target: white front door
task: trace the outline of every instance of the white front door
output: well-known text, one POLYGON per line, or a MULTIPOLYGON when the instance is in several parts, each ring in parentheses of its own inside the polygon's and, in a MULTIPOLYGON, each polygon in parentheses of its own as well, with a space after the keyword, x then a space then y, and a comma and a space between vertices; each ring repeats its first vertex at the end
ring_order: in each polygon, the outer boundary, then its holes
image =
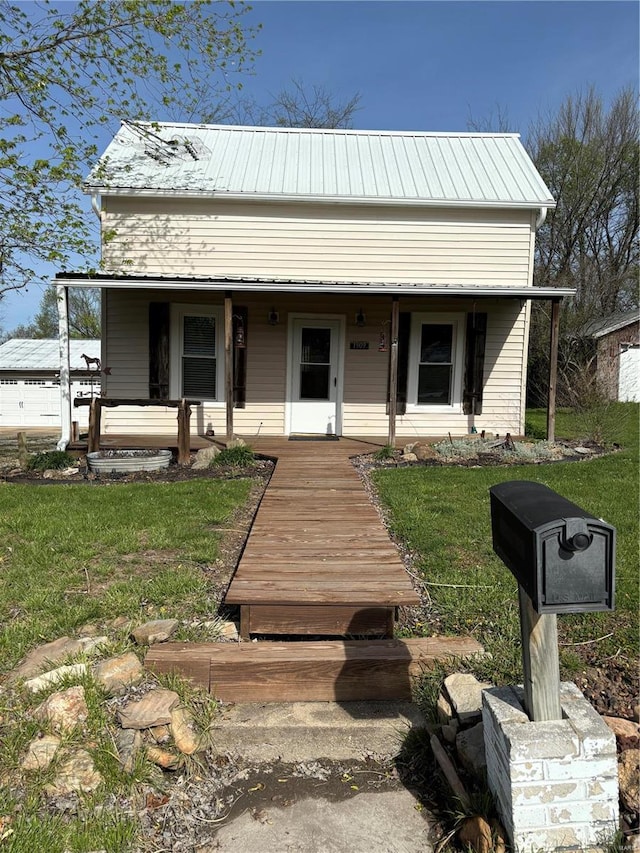
POLYGON ((341 371, 341 321, 336 319, 317 318, 294 318, 292 322, 290 373, 290 433, 340 435, 340 411, 342 382, 341 371))

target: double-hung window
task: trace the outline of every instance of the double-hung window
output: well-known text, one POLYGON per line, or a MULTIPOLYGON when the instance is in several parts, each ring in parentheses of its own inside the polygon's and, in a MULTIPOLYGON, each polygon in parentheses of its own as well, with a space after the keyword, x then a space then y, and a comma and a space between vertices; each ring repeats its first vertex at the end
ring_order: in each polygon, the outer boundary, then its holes
POLYGON ((464 338, 464 314, 437 314, 415 313, 412 318, 412 326, 409 361, 409 378, 408 403, 417 408, 428 407, 432 410, 446 411, 458 408, 461 404, 462 392, 461 388, 464 338))
POLYGON ((221 309, 215 307, 176 305, 172 307, 172 348, 171 393, 175 398, 182 397, 211 401, 222 401, 224 397, 223 372, 224 355, 223 350, 223 322, 221 309))

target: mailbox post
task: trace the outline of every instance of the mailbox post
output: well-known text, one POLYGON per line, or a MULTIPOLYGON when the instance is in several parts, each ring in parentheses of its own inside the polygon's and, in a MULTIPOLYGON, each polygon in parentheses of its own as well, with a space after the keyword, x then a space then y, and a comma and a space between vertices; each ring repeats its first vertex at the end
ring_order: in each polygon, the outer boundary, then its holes
POLYGON ((532 721, 562 720, 556 614, 614 610, 615 570, 615 529, 541 484, 527 481, 510 481, 490 488, 493 549, 517 578, 519 594, 526 712, 532 721))

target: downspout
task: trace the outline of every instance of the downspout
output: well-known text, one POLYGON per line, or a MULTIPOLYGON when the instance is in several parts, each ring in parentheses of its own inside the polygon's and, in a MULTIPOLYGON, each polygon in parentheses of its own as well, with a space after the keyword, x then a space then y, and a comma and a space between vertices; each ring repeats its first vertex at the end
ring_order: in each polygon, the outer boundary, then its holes
POLYGON ((68 313, 68 288, 57 284, 56 288, 59 324, 60 383, 61 421, 61 437, 57 444, 57 450, 65 451, 71 439, 71 403, 70 370, 69 330, 68 313))
POLYGON ((100 206, 98 202, 98 194, 94 192, 91 195, 91 206, 93 211, 99 220, 101 220, 101 213, 100 206))
POLYGON ((547 208, 541 208, 537 216, 535 224, 535 231, 537 232, 544 223, 546 219, 547 213, 547 208))

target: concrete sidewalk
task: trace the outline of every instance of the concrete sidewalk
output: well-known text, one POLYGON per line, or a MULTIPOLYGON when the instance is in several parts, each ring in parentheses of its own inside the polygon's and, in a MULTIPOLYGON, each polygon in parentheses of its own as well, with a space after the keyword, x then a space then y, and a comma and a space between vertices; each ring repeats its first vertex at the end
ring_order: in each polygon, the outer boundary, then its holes
POLYGON ((347 779, 300 782, 297 791, 294 779, 285 796, 279 796, 278 783, 286 780, 275 778, 269 763, 312 765, 321 760, 335 761, 338 770, 342 763, 369 761, 369 767, 390 767, 409 731, 424 728, 425 722, 417 708, 410 702, 360 702, 334 703, 306 702, 302 703, 238 704, 224 708, 220 726, 212 732, 216 750, 252 764, 256 773, 247 777, 246 792, 261 790, 260 800, 246 797, 244 810, 220 826, 212 843, 198 848, 198 853, 225 851, 236 853, 399 853, 431 853, 433 846, 430 837, 431 816, 394 773, 375 791, 366 782, 374 778, 377 771, 357 770, 347 779), (266 775, 260 775, 260 765, 266 768, 266 775))

